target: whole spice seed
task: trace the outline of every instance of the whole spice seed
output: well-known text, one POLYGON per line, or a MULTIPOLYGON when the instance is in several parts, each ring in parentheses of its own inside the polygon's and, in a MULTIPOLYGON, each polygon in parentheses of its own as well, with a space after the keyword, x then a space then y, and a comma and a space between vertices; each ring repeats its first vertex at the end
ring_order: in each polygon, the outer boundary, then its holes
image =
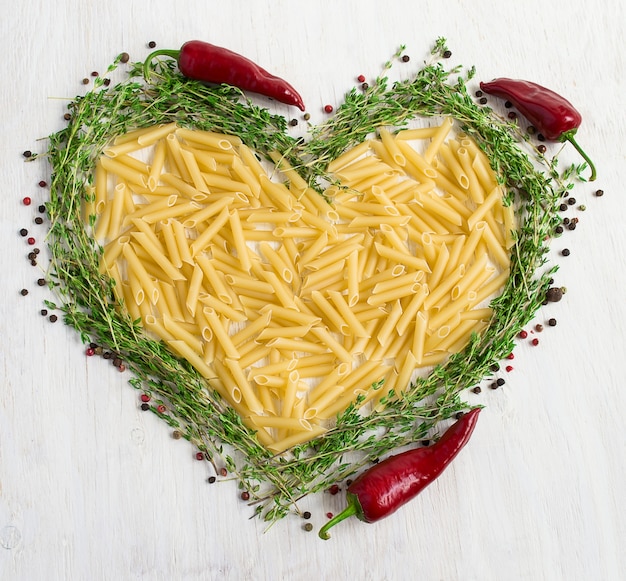
POLYGON ((303 525, 303 529, 308 532, 312 531, 313 529, 313 525, 310 523, 306 523, 303 525))
POLYGON ((46 316, 48 313, 47 309, 41 309, 40 311, 40 315, 42 316, 46 316))
POLYGON ((207 479, 207 480, 209 484, 211 484, 215 483, 217 479, 216 478, 215 476, 212 476, 207 479))
POLYGON ((204 460, 204 454, 201 452, 197 452, 195 456, 196 460, 200 461, 204 460))
POLYGON ((142 403, 140 407, 142 411, 148 411, 150 409, 150 405, 146 403, 142 403))
POLYGON ((557 324, 557 320, 554 318, 550 318, 548 321, 548 325, 552 327, 556 326, 557 324))
POLYGON ((58 318, 57 315, 53 314, 49 316, 49 320, 52 324, 53 323, 57 322, 58 318))
POLYGON ((26 196, 25 196, 22 201, 24 205, 28 206, 32 203, 32 199, 30 197, 26 196))
POLYGON ((509 365, 507 365, 505 369, 508 373, 509 372, 513 371, 513 366, 509 365))
POLYGON ((324 106, 324 112, 328 113, 332 113, 333 112, 333 108, 332 105, 328 104, 324 106))
POLYGON ((240 495, 240 497, 243 501, 247 501, 250 499, 250 495, 249 492, 245 491, 242 491, 240 495))
POLYGON ((570 250, 566 248, 561 251, 562 256, 566 257, 570 255, 570 250))
POLYGON ((40 217, 36 217, 34 220, 35 224, 40 225, 43 223, 43 219, 40 217))
POLYGON ((479 386, 477 386, 472 389, 473 393, 478 394, 480 394, 482 390, 481 389, 479 386))
POLYGON ((29 291, 25 288, 24 288, 22 289, 21 289, 20 293, 23 297, 24 296, 28 295, 29 291))
POLYGON ((176 430, 175 429, 172 433, 172 438, 176 440, 181 439, 182 435, 180 431, 176 430))
POLYGON ((557 287, 552 287, 550 288, 549 288, 546 294, 546 299, 550 302, 559 302, 562 298, 564 293, 563 292, 561 288, 557 287))
POLYGON ((28 235, 28 230, 24 228, 21 228, 19 232, 22 237, 24 237, 28 235))
POLYGON ((302 515, 303 518, 308 520, 309 519, 311 518, 311 514, 310 511, 304 511, 302 515))
POLYGON ((597 191, 596 189, 595 195, 596 197, 600 197, 604 195, 604 191, 602 189, 598 189, 597 191))

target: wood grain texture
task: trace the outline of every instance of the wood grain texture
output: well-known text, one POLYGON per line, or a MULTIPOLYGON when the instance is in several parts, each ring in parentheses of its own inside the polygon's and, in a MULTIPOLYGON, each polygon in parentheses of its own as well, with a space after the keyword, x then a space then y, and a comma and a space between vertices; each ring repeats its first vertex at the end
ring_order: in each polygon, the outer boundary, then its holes
MULTIPOLYGON (((76 0, 1 2, 0 35, 3 81, 0 85, 0 192, 2 300, 0 307, 2 378, 0 386, 0 579, 10 581, 155 580, 339 580, 614 581, 624 580, 626 531, 622 369, 626 321, 623 212, 625 59, 621 26, 626 15, 622 2, 530 1, 514 6, 489 0, 481 3, 441 0, 435 3, 354 1, 149 1, 96 3, 76 0), (328 543, 302 530, 303 521, 290 517, 266 531, 239 499, 234 483, 207 484, 208 466, 195 461, 188 443, 173 440, 165 423, 138 410, 137 396, 125 377, 101 360, 85 358, 78 338, 60 323, 50 325, 38 312, 47 293, 35 284, 41 273, 24 259, 29 249, 17 231, 26 226, 39 240, 45 231, 32 223, 33 209, 19 204, 24 194, 43 201, 37 182, 45 177, 45 165, 22 164, 23 149, 44 150, 40 138, 60 128, 66 100, 85 90, 80 81, 93 70, 103 70, 122 49, 138 60, 146 56, 148 40, 172 49, 192 38, 205 39, 244 53, 299 88, 315 123, 324 119, 323 104, 337 104, 360 73, 372 78, 401 42, 417 67, 438 35, 447 37, 455 63, 477 66, 477 79, 506 76, 532 79, 567 95, 585 117, 578 138, 597 163, 599 179, 576 190, 577 201, 587 206, 576 231, 554 241, 552 258, 561 265, 556 281, 569 289, 564 300, 539 311, 537 323, 555 316, 559 325, 538 335, 540 346, 520 343, 504 388, 468 398, 487 405, 471 444, 440 479, 394 517, 373 526, 350 520, 335 528, 328 543), (606 190, 603 199, 591 195, 597 187, 606 190), (565 246, 572 251, 567 260, 558 255, 565 246)), ((329 512, 341 510, 344 495, 319 494, 302 502, 317 530, 329 512)), ((569 147, 562 162, 579 161, 569 147)))

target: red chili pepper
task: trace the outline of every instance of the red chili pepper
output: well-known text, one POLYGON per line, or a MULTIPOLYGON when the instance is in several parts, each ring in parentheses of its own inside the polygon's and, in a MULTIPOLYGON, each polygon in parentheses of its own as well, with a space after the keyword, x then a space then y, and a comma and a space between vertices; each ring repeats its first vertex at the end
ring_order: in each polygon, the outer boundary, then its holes
POLYGON ((183 44, 180 50, 159 49, 149 54, 144 64, 144 78, 149 79, 149 65, 154 58, 161 55, 171 57, 177 60, 180 72, 188 78, 205 82, 218 84, 225 83, 236 87, 244 91, 254 92, 277 100, 283 103, 296 106, 304 111, 305 108, 301 97, 295 89, 284 80, 271 74, 246 57, 225 48, 219 47, 206 42, 194 40, 183 44))
POLYGON ((588 181, 594 181, 596 177, 596 170, 594 164, 575 140, 574 136, 582 121, 582 116, 568 100, 551 90, 535 83, 527 81, 505 78, 497 78, 490 82, 481 82, 480 87, 482 91, 500 98, 509 100, 535 127, 547 140, 560 142, 569 141, 589 165, 592 173, 588 181))
POLYGON ((364 522, 371 523, 387 517, 416 496, 438 477, 452 461, 469 440, 474 428, 481 408, 474 408, 446 430, 439 440, 433 446, 412 449, 397 455, 391 456, 362 473, 347 489, 346 499, 349 505, 320 529, 319 536, 325 540, 329 538, 328 530, 337 523, 353 515, 364 522))

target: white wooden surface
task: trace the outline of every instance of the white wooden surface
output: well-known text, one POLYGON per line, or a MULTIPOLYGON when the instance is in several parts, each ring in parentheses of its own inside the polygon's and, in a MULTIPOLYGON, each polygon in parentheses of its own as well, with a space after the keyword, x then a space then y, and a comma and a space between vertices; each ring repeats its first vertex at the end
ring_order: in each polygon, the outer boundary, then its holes
MULTIPOLYGON (((138 580, 289 580, 312 579, 514 581, 564 580, 609 581, 625 579, 626 514, 623 364, 625 351, 626 289, 623 173, 626 168, 624 118, 626 65, 622 29, 626 14, 623 3, 575 0, 504 2, 333 1, 153 0, 95 2, 83 0, 0 2, 0 147, 1 288, 0 321, 0 579, 11 581, 138 580), (331 541, 322 542, 294 516, 265 531, 263 523, 251 519, 233 484, 207 485, 207 466, 193 460, 193 451, 154 416, 140 412, 126 377, 101 360, 86 359, 77 337, 61 324, 51 325, 37 313, 47 293, 35 285, 39 274, 25 259, 29 249, 17 231, 25 226, 40 239, 43 229, 32 224, 33 210, 19 203, 24 194, 43 201, 43 165, 22 164, 21 151, 45 147, 35 140, 61 128, 65 101, 84 90, 79 81, 93 70, 103 70, 117 53, 126 49, 136 61, 146 56, 148 40, 172 49, 192 38, 205 39, 248 55, 299 87, 315 122, 322 120, 324 103, 336 103, 360 73, 372 77, 401 42, 418 64, 437 36, 447 37, 455 63, 477 66, 477 79, 508 76, 532 79, 568 95, 585 117, 578 139, 597 161, 599 180, 576 190, 576 198, 587 206, 577 230, 554 242, 554 257, 561 266, 556 282, 569 288, 564 300, 539 312, 537 323, 556 316, 559 325, 540 334, 540 346, 520 345, 505 387, 470 397, 487 405, 471 444, 446 473, 417 500, 392 517, 373 526, 349 520, 334 529, 331 541), (591 196, 596 187, 606 190, 603 199, 591 196), (572 251, 567 259, 557 257, 565 245, 572 251), (31 290, 27 298, 19 295, 22 286, 31 290)), ((315 530, 342 505, 342 495, 307 498, 315 530)), ((577 160, 570 147, 562 159, 577 160)))

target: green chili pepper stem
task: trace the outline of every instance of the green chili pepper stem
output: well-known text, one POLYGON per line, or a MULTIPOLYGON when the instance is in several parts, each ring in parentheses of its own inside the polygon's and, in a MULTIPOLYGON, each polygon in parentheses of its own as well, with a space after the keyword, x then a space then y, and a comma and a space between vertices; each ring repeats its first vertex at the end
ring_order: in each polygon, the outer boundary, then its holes
POLYGON ((576 129, 567 131, 562 134, 559 139, 561 141, 569 141, 588 164, 591 170, 591 175, 588 181, 594 181, 596 178, 596 169, 594 164, 589 157, 583 150, 577 142, 574 137, 576 129))
POLYGON ((181 52, 180 50, 166 49, 157 49, 148 55, 143 65, 143 70, 144 78, 149 82, 150 69, 150 65, 153 59, 157 56, 168 56, 177 60, 178 60, 181 52))
POLYGON ((325 524, 320 530, 318 534, 319 537, 324 540, 328 540, 330 537, 328 530, 335 525, 345 519, 351 516, 359 514, 360 508, 357 503, 357 501, 351 498, 348 498, 348 506, 341 512, 336 515, 325 524))

